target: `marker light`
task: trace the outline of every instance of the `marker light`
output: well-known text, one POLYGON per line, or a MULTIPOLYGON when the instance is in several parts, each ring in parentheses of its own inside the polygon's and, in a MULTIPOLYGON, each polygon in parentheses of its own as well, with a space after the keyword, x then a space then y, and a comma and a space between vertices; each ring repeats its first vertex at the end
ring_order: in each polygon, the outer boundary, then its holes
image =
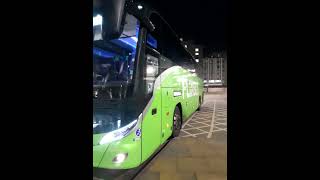
POLYGON ((181 96, 182 93, 179 91, 174 91, 173 94, 174 97, 181 96))
POLYGON ((128 154, 129 153, 119 153, 121 154, 117 154, 112 161, 114 163, 121 163, 127 158, 128 154))
POLYGON ((136 126, 137 122, 138 122, 137 119, 127 125, 121 128, 114 131, 108 133, 104 135, 100 142, 99 143, 100 145, 108 143, 121 139, 130 133, 132 129, 136 126))
POLYGON ((189 72, 195 73, 196 72, 195 69, 188 69, 189 72))

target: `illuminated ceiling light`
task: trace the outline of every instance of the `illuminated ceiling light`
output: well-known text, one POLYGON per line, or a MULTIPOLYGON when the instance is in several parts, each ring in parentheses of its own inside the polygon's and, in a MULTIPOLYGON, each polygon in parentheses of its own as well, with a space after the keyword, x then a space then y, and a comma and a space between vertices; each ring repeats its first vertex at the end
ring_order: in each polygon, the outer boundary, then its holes
POLYGON ((136 42, 138 41, 137 37, 132 37, 130 38, 136 42))
POLYGON ((198 52, 199 50, 199 48, 195 48, 195 51, 198 52))
POLYGON ((147 74, 154 74, 155 70, 155 68, 151 66, 148 66, 147 69, 147 74))
POLYGON ((185 48, 187 48, 187 45, 185 45, 185 48))
POLYGON ((138 9, 140 10, 144 8, 143 7, 142 5, 138 5, 138 9))
POLYGON ((199 53, 195 53, 195 55, 199 55, 199 53))
POLYGON ((97 16, 93 17, 93 26, 102 25, 102 16, 98 14, 97 16))
POLYGON ((199 62, 199 59, 195 59, 196 62, 199 62))

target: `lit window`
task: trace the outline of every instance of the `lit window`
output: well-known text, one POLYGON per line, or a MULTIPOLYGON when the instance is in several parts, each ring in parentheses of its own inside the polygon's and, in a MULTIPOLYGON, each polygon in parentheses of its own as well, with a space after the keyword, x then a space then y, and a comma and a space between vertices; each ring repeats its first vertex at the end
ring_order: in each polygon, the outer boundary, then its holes
POLYGON ((93 17, 93 26, 103 25, 102 24, 102 16, 98 14, 97 16, 93 17))
POLYGON ((199 48, 195 48, 195 51, 198 52, 199 50, 199 48))

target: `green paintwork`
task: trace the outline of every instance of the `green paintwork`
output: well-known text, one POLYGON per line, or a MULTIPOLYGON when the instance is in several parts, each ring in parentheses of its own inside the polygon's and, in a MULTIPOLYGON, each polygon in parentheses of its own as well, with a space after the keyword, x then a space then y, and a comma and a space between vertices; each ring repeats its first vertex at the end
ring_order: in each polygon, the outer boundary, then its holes
POLYGON ((94 167, 98 167, 101 160, 109 145, 109 143, 107 144, 102 145, 98 145, 98 144, 103 136, 105 134, 96 134, 98 135, 93 135, 93 165, 94 167))
POLYGON ((154 98, 151 105, 147 111, 143 116, 142 127, 142 161, 146 160, 155 150, 159 147, 161 139, 161 93, 160 86, 158 89, 154 90, 153 94, 154 98), (157 109, 157 113, 153 115, 152 114, 152 109, 153 109, 155 108, 157 109))
POLYGON ((166 70, 157 78, 150 105, 143 115, 142 121, 139 121, 136 128, 127 136, 122 139, 109 144, 99 145, 98 144, 104 134, 96 135, 93 136, 94 145, 93 148, 93 166, 95 167, 111 169, 127 169, 136 167, 149 158, 152 153, 154 153, 156 149, 170 137, 172 133, 173 117, 173 113, 176 106, 180 104, 182 108, 182 117, 184 121, 199 107, 199 96, 202 96, 203 92, 203 81, 194 74, 189 73, 188 71, 178 66, 174 66, 166 70), (118 153, 129 153, 127 158, 122 164, 116 164, 111 161, 118 153), (137 128, 141 128, 141 137, 136 138, 135 131, 137 128), (174 97, 173 95, 175 91, 181 91, 181 96, 174 97), (157 108, 157 113, 153 116, 151 112, 153 108, 157 108))

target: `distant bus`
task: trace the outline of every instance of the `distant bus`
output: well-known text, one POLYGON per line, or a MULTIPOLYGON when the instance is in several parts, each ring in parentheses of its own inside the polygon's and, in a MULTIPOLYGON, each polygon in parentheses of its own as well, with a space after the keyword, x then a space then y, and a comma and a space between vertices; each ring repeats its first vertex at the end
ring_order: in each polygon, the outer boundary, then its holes
POLYGON ((130 1, 118 0, 94 1, 93 28, 93 167, 107 169, 128 169, 136 167, 144 162, 164 143, 170 138, 178 136, 183 122, 198 109, 203 101, 203 81, 197 74, 198 66, 191 54, 187 52, 170 26, 156 11, 142 4, 130 1))

